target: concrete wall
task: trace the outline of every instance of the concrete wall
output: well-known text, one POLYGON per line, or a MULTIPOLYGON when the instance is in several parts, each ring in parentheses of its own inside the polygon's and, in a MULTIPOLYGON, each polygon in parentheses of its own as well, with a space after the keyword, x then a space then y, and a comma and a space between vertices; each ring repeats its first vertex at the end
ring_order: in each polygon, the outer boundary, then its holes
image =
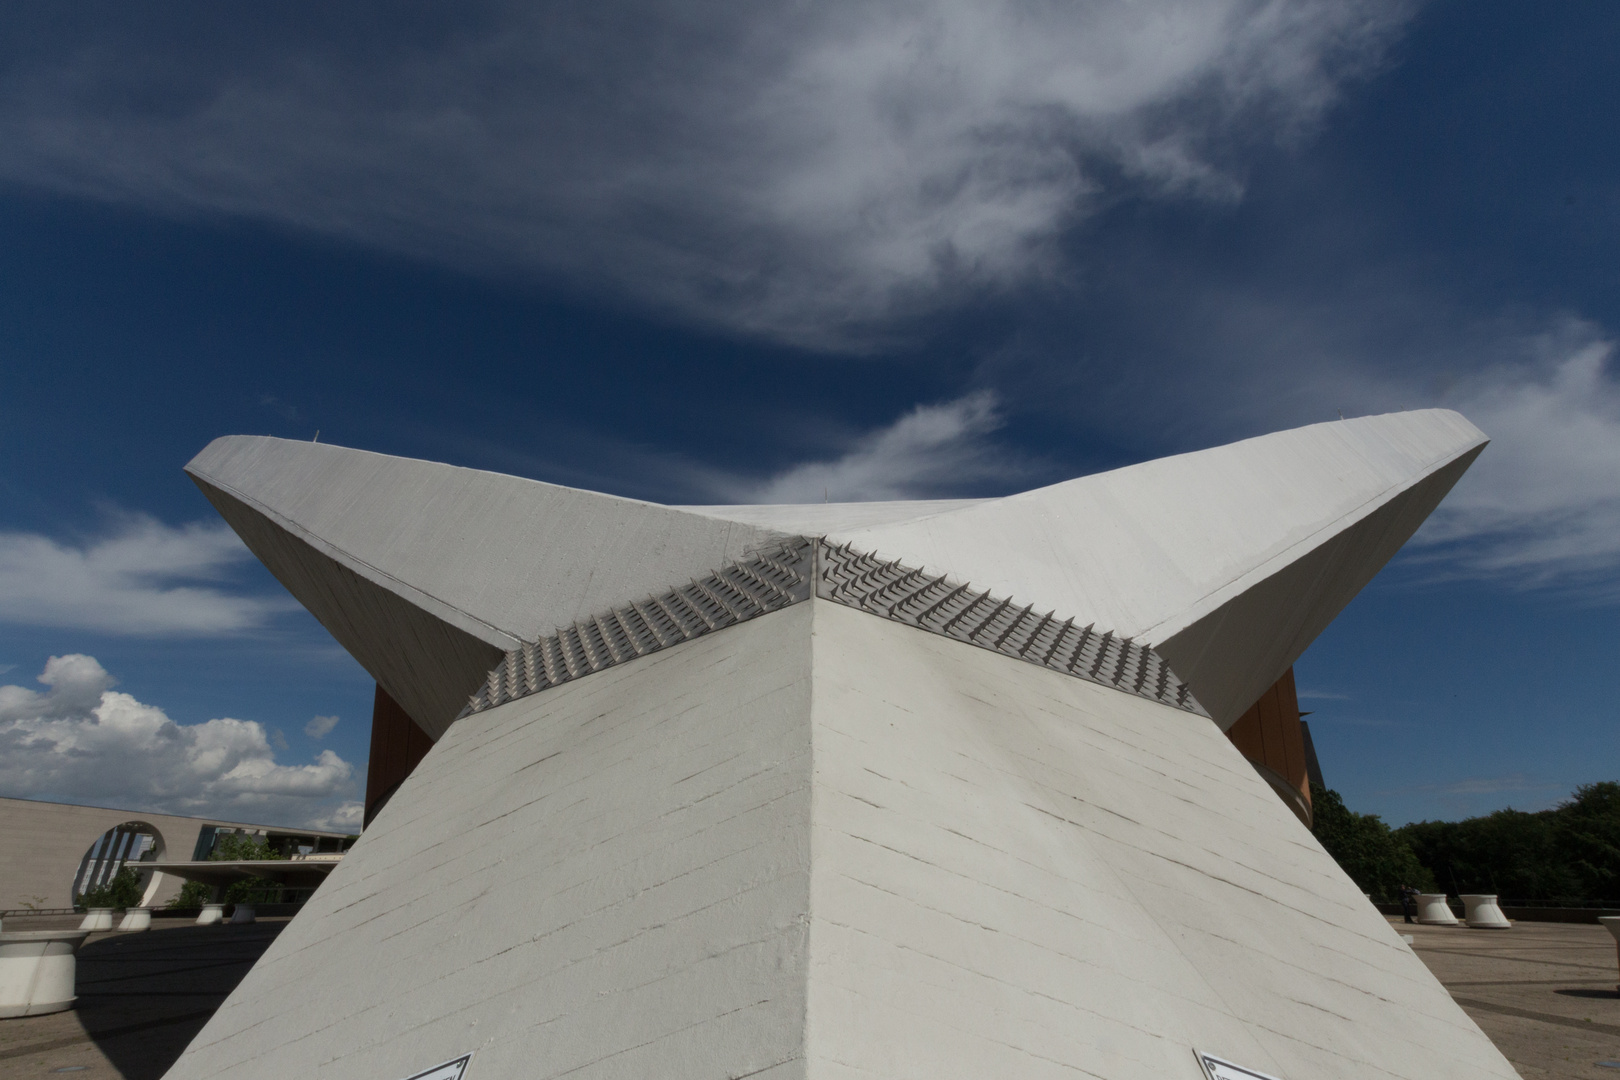
POLYGON ((814 599, 465 718, 438 742, 332 876, 195 1040, 168 1078, 403 1077, 475 1050, 467 1080, 730 1077, 888 1078, 1105 1077, 1109 1080, 1201 1080, 1194 1048, 1285 1078, 1511 1078, 1514 1071, 1211 721, 836 604, 814 599))
MULTIPOLYGON (((162 841, 159 858, 190 860, 202 826, 209 825, 255 830, 295 831, 270 826, 39 801, 0 798, 0 910, 23 908, 28 902, 47 909, 73 907, 72 885, 86 851, 106 831, 125 822, 141 822, 151 825, 162 841)), ((151 903, 164 904, 180 891, 183 880, 159 874, 158 888, 151 896, 151 903)))
POLYGON ((816 1078, 1076 1077, 1201 1080, 1195 1048, 1283 1078, 1513 1077, 1513 1069, 1213 724, 1173 709, 823 602, 816 607, 814 726, 816 797, 811 927, 810 1074, 816 1078))
POLYGON ((445 734, 169 1073, 170 1078, 315 1077, 397 1080, 474 1050, 468 1078, 802 1078, 809 883, 811 605, 807 602, 461 720, 445 734))

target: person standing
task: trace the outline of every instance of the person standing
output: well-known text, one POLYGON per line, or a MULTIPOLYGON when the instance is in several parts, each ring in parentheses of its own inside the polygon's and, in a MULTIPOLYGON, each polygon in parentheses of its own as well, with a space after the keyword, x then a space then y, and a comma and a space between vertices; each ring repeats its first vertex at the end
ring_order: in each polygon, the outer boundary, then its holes
POLYGON ((1418 890, 1406 884, 1402 884, 1399 889, 1400 902, 1404 918, 1404 922, 1409 924, 1413 923, 1416 912, 1418 890))

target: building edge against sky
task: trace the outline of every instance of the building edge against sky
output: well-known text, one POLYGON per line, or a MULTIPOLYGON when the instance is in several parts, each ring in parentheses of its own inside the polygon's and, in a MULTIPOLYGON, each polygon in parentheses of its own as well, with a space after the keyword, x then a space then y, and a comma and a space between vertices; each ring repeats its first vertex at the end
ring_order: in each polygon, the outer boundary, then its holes
POLYGON ((1484 437, 1457 414, 1434 410, 1317 425, 989 501, 804 507, 664 507, 469 470, 324 446, 244 437, 216 440, 187 469, 258 556, 378 680, 367 830, 351 854, 176 1065, 171 1076, 407 1075, 474 1050, 476 1075, 585 1075, 849 1072, 936 1076, 1083 1069, 1110 1076, 1199 1076, 1194 1049, 1281 1076, 1514 1075, 1297 821, 1300 754, 1290 664, 1418 526, 1483 447, 1484 437), (341 1001, 287 1001, 287 988, 316 974, 341 1001), (770 553, 814 541, 817 555, 798 569, 770 553), (379 738, 395 748, 392 776, 377 776, 379 738), (832 551, 854 568, 835 582, 832 551))

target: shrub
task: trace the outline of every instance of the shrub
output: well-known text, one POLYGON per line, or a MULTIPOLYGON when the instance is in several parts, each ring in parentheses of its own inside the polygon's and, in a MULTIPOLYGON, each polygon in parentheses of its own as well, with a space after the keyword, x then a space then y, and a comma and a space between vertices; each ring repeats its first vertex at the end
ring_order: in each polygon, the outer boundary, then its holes
POLYGON ((126 865, 104 884, 81 894, 77 899, 78 906, 86 908, 125 908, 139 906, 143 891, 138 873, 133 867, 126 865))

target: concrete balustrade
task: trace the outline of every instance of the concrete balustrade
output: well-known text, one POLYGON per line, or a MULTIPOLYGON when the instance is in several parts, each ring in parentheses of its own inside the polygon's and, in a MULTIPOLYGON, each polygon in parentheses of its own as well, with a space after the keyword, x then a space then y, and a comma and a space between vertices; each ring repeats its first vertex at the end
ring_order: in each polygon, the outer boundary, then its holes
POLYGON ((1419 923, 1431 925, 1456 925, 1458 921, 1448 905, 1446 894, 1420 894, 1418 898, 1419 923))
POLYGON ((81 923, 79 929, 87 931, 104 931, 113 929, 113 914, 116 909, 106 908, 87 909, 87 914, 81 923))
POLYGON ((151 909, 142 907, 128 908, 117 928, 120 932, 138 932, 150 929, 152 916, 151 909))
POLYGON ((71 1008, 75 1000, 76 952, 90 931, 81 929, 62 931, 34 931, 0 932, 0 1018, 31 1016, 57 1012, 71 1008))
POLYGON ((224 904, 219 903, 204 904, 196 920, 194 925, 211 925, 223 922, 224 918, 224 904))
POLYGON ((1505 929, 1512 925, 1498 906, 1496 894, 1462 894, 1460 898, 1465 906, 1465 923, 1472 928, 1505 929))
POLYGON ((239 903, 235 907, 229 921, 233 924, 250 924, 256 922, 256 913, 253 906, 239 903))

